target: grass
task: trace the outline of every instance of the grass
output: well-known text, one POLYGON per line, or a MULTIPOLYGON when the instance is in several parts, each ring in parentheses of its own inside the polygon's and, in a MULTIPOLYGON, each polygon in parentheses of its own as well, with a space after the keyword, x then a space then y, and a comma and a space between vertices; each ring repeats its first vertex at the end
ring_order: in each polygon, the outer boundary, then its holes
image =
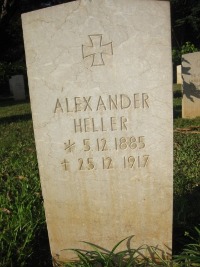
POLYGON ((60 267, 124 267, 183 267, 194 267, 200 266, 200 229, 196 227, 196 238, 190 236, 188 232, 187 234, 193 242, 185 246, 183 250, 179 255, 175 255, 172 259, 162 251, 155 247, 149 246, 144 245, 136 249, 129 248, 129 246, 127 250, 115 253, 116 248, 123 242, 126 240, 129 244, 132 237, 124 239, 114 246, 114 248, 110 251, 104 249, 96 245, 87 242, 83 242, 89 246, 89 250, 73 249, 73 250, 78 257, 78 260, 70 263, 59 263, 57 262, 55 266, 60 267))
POLYGON ((126 240, 129 242, 131 238, 125 238, 115 245, 111 251, 108 251, 88 242, 83 242, 89 245, 90 249, 91 250, 85 251, 78 249, 74 249, 74 251, 77 255, 79 259, 78 261, 70 263, 66 263, 60 266, 71 267, 91 267, 95 266, 114 267, 127 267, 138 266, 142 267, 149 266, 171 266, 171 262, 165 254, 154 247, 146 246, 145 245, 135 249, 130 248, 126 250, 115 253, 115 251, 120 244, 126 240))
POLYGON ((42 206, 42 200, 34 141, 30 107, 30 103, 22 103, 16 104, 12 102, 8 103, 2 102, 0 109, 0 130, 1 134, 0 139, 0 267, 13 266, 27 266, 27 262, 33 258, 33 254, 36 253, 35 247, 37 243, 42 242, 41 234, 45 232, 45 223, 44 212, 42 206))
MULTIPOLYGON (((33 133, 30 105, 28 102, 17 103, 11 101, 0 103, 0 216, 0 267, 22 267, 24 266, 51 267, 51 258, 50 254, 41 193, 33 133)), ((199 259, 200 258, 199 251, 200 235, 198 225, 200 225, 200 149, 200 135, 198 134, 200 123, 200 118, 190 120, 181 118, 181 95, 180 86, 174 87, 174 231, 173 236, 174 254, 180 254, 175 260, 173 266, 200 266, 199 259)), ((157 266, 155 262, 140 257, 140 263, 139 263, 137 254, 143 255, 143 249, 149 249, 144 247, 122 252, 116 256, 114 250, 108 253, 99 249, 97 245, 88 244, 89 250, 85 252, 74 249, 81 260, 73 266, 147 266, 157 266), (99 263, 99 256, 102 261, 99 263)), ((170 266, 171 262, 163 258, 159 266, 170 266)), ((156 249, 152 248, 151 255, 156 254, 156 249)))

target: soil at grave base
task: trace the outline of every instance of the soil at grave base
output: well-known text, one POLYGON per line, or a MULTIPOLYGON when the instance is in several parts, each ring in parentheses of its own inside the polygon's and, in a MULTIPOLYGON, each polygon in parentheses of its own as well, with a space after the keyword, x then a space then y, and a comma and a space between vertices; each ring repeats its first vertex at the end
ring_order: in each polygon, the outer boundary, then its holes
POLYGON ((190 126, 192 127, 184 128, 177 128, 174 130, 175 132, 186 133, 186 134, 189 133, 200 134, 200 126, 190 126))

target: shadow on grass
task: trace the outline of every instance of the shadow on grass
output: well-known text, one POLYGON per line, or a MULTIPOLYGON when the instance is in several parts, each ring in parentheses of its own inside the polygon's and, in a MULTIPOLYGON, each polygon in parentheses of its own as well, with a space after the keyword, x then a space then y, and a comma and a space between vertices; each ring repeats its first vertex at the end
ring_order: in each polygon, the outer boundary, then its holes
POLYGON ((49 243, 47 230, 44 226, 41 230, 36 233, 34 242, 33 247, 33 253, 30 259, 28 264, 25 266, 30 267, 53 267, 52 263, 52 259, 50 249, 49 243))
POLYGON ((173 97, 176 98, 182 98, 183 95, 182 92, 183 91, 177 90, 173 92, 173 97))
POLYGON ((7 100, 8 99, 4 100, 1 99, 0 102, 0 107, 4 107, 13 106, 17 105, 22 104, 30 103, 30 100, 29 99, 21 101, 14 101, 13 99, 7 100))
POLYGON ((190 242, 192 240, 188 238, 188 234, 186 233, 193 231, 194 227, 200 225, 200 185, 195 186, 191 191, 179 196, 175 196, 174 199, 174 216, 173 237, 173 254, 177 254, 181 252, 182 251, 184 246, 190 242))
POLYGON ((27 121, 32 120, 32 118, 31 114, 24 114, 20 115, 14 115, 6 117, 4 117, 0 118, 0 124, 9 124, 14 122, 27 121))
POLYGON ((173 114, 174 118, 181 118, 182 116, 182 106, 180 105, 176 105, 178 106, 175 106, 173 110, 173 114))

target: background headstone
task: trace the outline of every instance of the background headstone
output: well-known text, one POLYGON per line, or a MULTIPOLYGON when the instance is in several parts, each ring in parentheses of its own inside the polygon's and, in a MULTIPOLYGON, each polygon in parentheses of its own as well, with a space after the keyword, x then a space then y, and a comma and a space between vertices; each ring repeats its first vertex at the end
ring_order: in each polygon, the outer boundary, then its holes
POLYGON ((16 76, 12 76, 9 81, 10 91, 13 94, 14 100, 24 100, 26 99, 25 92, 25 88, 23 75, 14 75, 16 76))
POLYGON ((182 58, 182 71, 183 83, 182 87, 183 91, 182 106, 182 117, 185 118, 194 118, 200 116, 200 52, 194 52, 196 53, 191 53, 183 55, 182 58))
POLYGON ((183 83, 182 74, 182 66, 181 65, 177 65, 176 67, 177 79, 177 84, 182 84, 183 83))
POLYGON ((170 253, 172 237, 172 149, 172 87, 170 19, 169 1, 129 0, 82 0, 45 9, 23 15, 23 27, 30 93, 35 136, 45 210, 51 249, 54 258, 62 260, 72 260, 72 253, 63 249, 88 247, 79 241, 87 241, 111 250, 116 243, 126 237, 134 235, 131 247, 137 247, 143 244, 154 245, 170 253))

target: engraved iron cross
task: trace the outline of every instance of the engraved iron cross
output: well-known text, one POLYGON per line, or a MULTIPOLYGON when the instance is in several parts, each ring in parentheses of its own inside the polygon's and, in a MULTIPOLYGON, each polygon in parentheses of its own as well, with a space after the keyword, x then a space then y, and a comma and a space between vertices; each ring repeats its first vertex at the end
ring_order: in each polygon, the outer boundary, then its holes
POLYGON ((103 55, 113 55, 113 51, 112 42, 104 44, 102 44, 102 34, 97 34, 93 35, 88 35, 91 45, 85 46, 87 45, 82 45, 82 51, 83 59, 84 59, 91 56, 92 58, 92 62, 91 66, 98 66, 105 65, 103 55))

